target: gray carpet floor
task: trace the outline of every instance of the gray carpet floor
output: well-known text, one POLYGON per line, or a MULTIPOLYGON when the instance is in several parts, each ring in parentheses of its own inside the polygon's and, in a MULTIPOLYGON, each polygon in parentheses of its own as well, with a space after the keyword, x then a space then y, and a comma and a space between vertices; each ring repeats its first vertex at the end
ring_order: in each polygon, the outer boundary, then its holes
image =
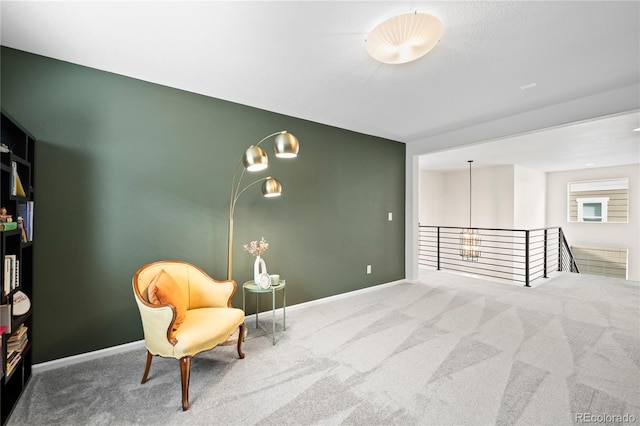
POLYGON ((155 357, 147 384, 140 384, 147 352, 140 349, 35 374, 7 424, 12 425, 135 425, 140 424, 291 425, 556 425, 581 423, 591 419, 623 424, 625 419, 640 423, 640 283, 580 274, 559 274, 530 289, 442 272, 421 271, 420 284, 400 283, 287 311, 287 329, 274 347, 267 337, 248 338, 244 347, 246 358, 239 361, 234 346, 223 346, 199 355, 193 359, 190 390, 191 410, 181 412, 178 361, 155 357))

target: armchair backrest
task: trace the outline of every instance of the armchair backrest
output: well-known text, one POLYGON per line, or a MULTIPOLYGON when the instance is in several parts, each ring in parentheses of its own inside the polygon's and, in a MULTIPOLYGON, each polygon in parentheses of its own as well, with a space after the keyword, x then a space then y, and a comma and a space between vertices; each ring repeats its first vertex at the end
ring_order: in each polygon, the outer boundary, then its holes
POLYGON ((231 299, 236 291, 236 284, 232 281, 227 282, 215 280, 210 277, 203 271, 199 268, 187 262, 176 260, 164 260, 147 264, 140 268, 134 276, 133 280, 134 290, 137 296, 145 302, 149 303, 147 290, 149 286, 158 273, 164 269, 176 282, 181 288, 187 300, 187 305, 188 309, 193 309, 205 306, 210 306, 231 307, 231 299), (212 283, 225 284, 227 285, 218 285, 215 294, 208 290, 203 292, 203 287, 210 287, 212 283))
POLYGON ((188 300, 189 288, 188 272, 189 264, 179 261, 160 261, 145 265, 139 269, 134 277, 134 286, 137 286, 137 295, 142 298, 145 302, 149 303, 149 299, 147 290, 154 278, 164 269, 175 281, 181 288, 188 300))

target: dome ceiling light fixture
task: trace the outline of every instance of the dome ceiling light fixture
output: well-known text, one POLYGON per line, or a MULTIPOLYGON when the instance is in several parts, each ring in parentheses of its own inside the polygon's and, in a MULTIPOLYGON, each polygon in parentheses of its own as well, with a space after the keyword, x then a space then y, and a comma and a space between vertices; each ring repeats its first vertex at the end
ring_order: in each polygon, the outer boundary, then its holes
POLYGON ((392 64, 401 64, 413 61, 423 56, 434 48, 440 40, 443 33, 443 25, 437 17, 427 14, 415 12, 395 16, 377 25, 369 34, 365 42, 367 52, 375 59, 383 63, 392 64))

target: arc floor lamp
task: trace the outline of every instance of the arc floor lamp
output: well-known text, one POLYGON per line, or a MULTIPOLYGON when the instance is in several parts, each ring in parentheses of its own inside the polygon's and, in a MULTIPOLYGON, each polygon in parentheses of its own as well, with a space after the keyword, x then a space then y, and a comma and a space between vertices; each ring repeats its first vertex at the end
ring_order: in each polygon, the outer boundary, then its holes
POLYGON ((274 152, 276 157, 281 158, 296 158, 299 150, 299 143, 296 137, 292 134, 285 131, 279 131, 271 134, 265 137, 256 144, 249 147, 237 163, 234 173, 231 188, 229 215, 228 246, 228 258, 227 279, 232 279, 233 254, 233 219, 236 204, 241 194, 251 187, 262 182, 262 192, 265 197, 276 197, 281 195, 282 189, 281 183, 276 179, 270 176, 264 177, 256 180, 242 187, 242 180, 246 171, 253 172, 260 171, 267 168, 269 160, 267 154, 260 145, 270 138, 275 136, 274 145, 274 152), (243 166, 241 172, 238 177, 238 171, 241 165, 243 166))

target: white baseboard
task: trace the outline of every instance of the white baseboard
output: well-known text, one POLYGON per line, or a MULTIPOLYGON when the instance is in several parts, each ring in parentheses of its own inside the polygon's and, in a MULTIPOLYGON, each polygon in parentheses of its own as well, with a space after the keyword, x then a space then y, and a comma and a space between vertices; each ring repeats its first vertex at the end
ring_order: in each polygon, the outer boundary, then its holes
MULTIPOLYGON (((398 280, 396 281, 390 282, 348 292, 313 300, 289 306, 286 307, 287 311, 292 311, 312 306, 350 297, 361 294, 404 283, 411 283, 406 280, 398 280)), ((250 314, 245 317, 245 322, 255 321, 255 314, 250 314)), ((276 308, 276 315, 282 315, 282 308, 276 308)), ((269 315, 271 310, 259 313, 262 315, 269 315)))
MULTIPOLYGON (((87 361, 140 348, 145 349, 145 344, 143 339, 138 341, 132 342, 107 348, 41 363, 34 364, 32 368, 32 373, 36 374, 55 369, 87 361)), ((287 306, 287 310, 295 310, 315 305, 329 302, 380 289, 408 282, 407 280, 399 280, 391 282, 373 286, 336 295, 314 300, 290 306, 287 306)), ((245 321, 255 320, 255 313, 245 317, 245 321)), ((276 312, 281 312, 282 308, 278 308, 276 312)))
POLYGON ((369 287, 335 295, 309 301, 287 307, 288 310, 295 310, 306 307, 329 302, 350 297, 361 294, 404 283, 409 283, 405 279, 381 284, 369 287))
POLYGON ((36 364, 33 365, 31 373, 36 374, 70 365, 124 352, 139 348, 145 348, 144 340, 140 340, 99 350, 76 355, 36 364))

